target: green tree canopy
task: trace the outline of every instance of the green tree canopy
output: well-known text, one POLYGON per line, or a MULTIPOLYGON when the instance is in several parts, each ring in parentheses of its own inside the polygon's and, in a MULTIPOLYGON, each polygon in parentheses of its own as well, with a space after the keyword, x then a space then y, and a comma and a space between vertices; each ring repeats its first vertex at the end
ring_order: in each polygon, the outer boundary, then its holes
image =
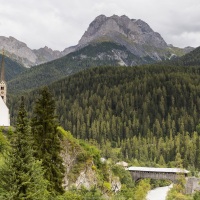
POLYGON ((11 149, 8 153, 5 158, 5 164, 1 167, 0 172, 0 199, 5 200, 39 200, 43 199, 44 200, 48 198, 48 194, 47 189, 48 182, 43 177, 44 172, 40 161, 35 160, 33 156, 32 142, 32 138, 30 133, 30 129, 28 123, 26 111, 24 107, 24 103, 23 98, 21 104, 19 111, 17 119, 16 130, 12 137, 11 145, 11 149))
POLYGON ((40 96, 36 102, 32 120, 32 132, 34 139, 35 156, 37 159, 42 161, 42 165, 45 169, 45 173, 44 175, 45 179, 49 181, 50 185, 49 184, 48 190, 54 194, 61 194, 65 191, 62 186, 64 174, 64 170, 63 161, 60 155, 62 149, 59 136, 57 129, 58 124, 56 120, 55 111, 55 103, 52 96, 47 87, 44 87, 40 92, 40 96))

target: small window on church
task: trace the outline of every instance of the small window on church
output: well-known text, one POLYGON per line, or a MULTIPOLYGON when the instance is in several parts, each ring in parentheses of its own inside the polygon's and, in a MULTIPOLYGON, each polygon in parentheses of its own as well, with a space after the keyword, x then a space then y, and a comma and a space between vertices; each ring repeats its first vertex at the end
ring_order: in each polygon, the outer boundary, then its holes
POLYGON ((4 98, 4 96, 0 96, 2 97, 3 100, 4 98))
POLYGON ((1 87, 1 90, 4 90, 4 87, 1 87))

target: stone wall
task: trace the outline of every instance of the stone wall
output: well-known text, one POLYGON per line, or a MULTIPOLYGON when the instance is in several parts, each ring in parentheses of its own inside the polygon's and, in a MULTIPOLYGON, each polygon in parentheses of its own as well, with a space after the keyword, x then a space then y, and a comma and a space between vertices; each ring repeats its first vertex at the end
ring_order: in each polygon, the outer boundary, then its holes
POLYGON ((193 177, 190 177, 186 178, 186 192, 185 190, 186 194, 191 194, 195 192, 196 191, 200 191, 200 183, 199 185, 200 181, 200 178, 193 177))

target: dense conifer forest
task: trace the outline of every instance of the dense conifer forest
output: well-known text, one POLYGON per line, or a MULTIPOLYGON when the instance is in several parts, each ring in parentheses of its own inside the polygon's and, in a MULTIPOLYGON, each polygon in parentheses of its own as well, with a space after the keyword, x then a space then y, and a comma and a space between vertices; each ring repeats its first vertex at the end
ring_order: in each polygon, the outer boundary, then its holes
POLYGON ((44 88, 38 92, 39 97, 34 103, 34 108, 32 118, 28 117, 26 111, 23 96, 21 99, 17 113, 15 129, 6 129, 1 126, 0 133, 0 200, 23 200, 27 199, 34 200, 62 200, 109 199, 113 200, 120 199, 127 199, 142 200, 146 195, 151 186, 149 180, 143 180, 137 184, 134 183, 129 172, 120 166, 107 163, 100 160, 100 152, 98 148, 85 141, 76 139, 69 132, 58 126, 55 114, 55 103, 48 89, 44 88), (86 187, 77 188, 72 184, 66 192, 64 189, 65 181, 74 183, 77 178, 84 169, 89 169, 89 164, 93 173, 89 175, 95 177, 95 183, 90 188, 86 187), (71 170, 68 164, 66 166, 64 152, 66 152, 69 157, 76 152, 76 156, 68 162, 73 163, 71 170), (121 190, 116 193, 113 187, 113 180, 117 180, 118 184, 122 185, 121 190), (65 180, 62 179, 65 175, 65 180))
POLYGON ((198 47, 191 52, 176 60, 175 64, 177 65, 186 66, 191 66, 198 65, 199 67, 200 63, 200 47, 198 47))
MULTIPOLYGON (((180 158, 184 167, 200 168, 199 153, 199 137, 196 131, 199 123, 200 113, 200 67, 188 67, 158 66, 131 67, 101 67, 83 71, 54 83, 48 87, 55 97, 56 105, 56 113, 62 126, 67 130, 70 130, 75 137, 88 140, 95 140, 103 150, 109 142, 111 147, 116 147, 120 148, 120 153, 121 158, 126 158, 130 160, 135 159, 142 162, 146 160, 150 163, 160 163, 164 165, 175 166, 175 160, 180 158)), ((15 123, 15 114, 18 103, 18 97, 9 96, 9 103, 11 111, 12 122, 15 123)), ((28 112, 32 111, 32 104, 38 91, 34 91, 25 95, 28 112)))

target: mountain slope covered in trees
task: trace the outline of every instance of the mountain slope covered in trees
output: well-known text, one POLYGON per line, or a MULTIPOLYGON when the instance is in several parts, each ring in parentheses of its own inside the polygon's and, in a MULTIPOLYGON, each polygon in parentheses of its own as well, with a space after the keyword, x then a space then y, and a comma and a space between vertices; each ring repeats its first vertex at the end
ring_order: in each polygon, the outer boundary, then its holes
POLYGON ((12 80, 8 82, 9 91, 13 93, 18 93, 23 91, 32 89, 37 88, 44 85, 49 84, 62 78, 66 76, 71 75, 79 71, 89 68, 99 66, 106 66, 135 65, 154 62, 150 57, 141 58, 133 54, 129 51, 123 46, 115 43, 109 42, 102 42, 104 43, 91 44, 79 50, 59 59, 37 66, 28 69, 23 73, 16 77, 12 80))
MULTIPOLYGON (((130 52, 126 47, 112 42, 103 42, 91 44, 66 56, 56 60, 28 69, 8 82, 8 87, 10 92, 15 93, 19 93, 25 91, 30 90, 46 85, 53 83, 53 82, 65 77, 86 69, 99 66, 121 66, 119 65, 127 66, 131 66, 152 63, 156 61, 149 56, 143 57, 139 57, 130 52)), ((197 65, 200 61, 198 49, 183 57, 172 61, 162 62, 157 65, 177 65, 181 66, 184 62, 190 65, 197 65), (196 59, 189 63, 189 59, 194 57, 196 59), (188 59, 188 62, 183 61, 188 59)))
MULTIPOLYGON (((54 95, 56 102, 56 113, 62 126, 71 131, 76 138, 81 138, 101 148, 101 155, 107 159, 111 160, 112 172, 116 171, 114 163, 122 159, 128 162, 132 165, 140 166, 161 167, 171 167, 186 168, 192 172, 192 176, 200 170, 200 123, 199 119, 200 115, 200 98, 199 94, 200 90, 200 67, 148 66, 142 67, 103 67, 95 68, 80 72, 50 85, 49 88, 54 95)), ((146 194, 143 190, 150 186, 148 181, 147 185, 140 182, 133 186, 124 171, 117 169, 117 176, 124 175, 120 179, 121 183, 125 180, 120 191, 112 199, 124 199, 144 199, 146 194), (140 183, 144 186, 139 190, 140 183)), ((36 90, 30 93, 24 94, 27 107, 30 116, 34 100, 37 96, 38 91, 36 90)), ((91 196, 99 190, 98 185, 93 189, 84 194, 81 189, 66 192, 66 198, 70 199, 69 195, 73 194, 85 196, 87 194, 91 196)), ((101 189, 104 193, 104 188, 110 192, 110 185, 105 177, 109 177, 104 169, 108 170, 107 166, 103 166, 101 173, 105 175, 101 181, 102 185, 101 189)), ((15 117, 15 112, 19 97, 10 98, 9 96, 9 103, 11 106, 11 115, 15 117)), ((76 158, 80 161, 86 162, 89 165, 87 153, 81 154, 76 158)), ((69 177, 73 177, 72 180, 77 179, 77 166, 76 164, 69 177)), ((179 189, 177 196, 185 189, 178 184, 179 189)), ((78 171, 80 172, 80 165, 78 165, 78 171)), ((75 145, 71 143, 73 147, 73 153, 75 145)), ((66 143, 66 147, 71 146, 66 143)), ((92 169, 96 169, 93 164, 92 169)))
MULTIPOLYGON (((90 139, 93 138, 100 141, 108 139, 114 142, 137 135, 146 135, 147 131, 151 131, 158 136, 165 136, 169 134, 170 130, 175 134, 184 130, 190 132, 195 130, 196 126, 199 122, 200 100, 199 94, 200 90, 200 67, 168 67, 149 66, 145 67, 110 67, 96 68, 78 73, 72 76, 68 77, 49 86, 56 99, 57 111, 61 124, 68 129, 77 137, 90 139)), ((11 110, 11 117, 15 116, 15 107, 17 103, 14 98, 9 98, 9 102, 11 110)), ((28 102, 30 111, 31 105, 35 95, 35 91, 26 96, 28 102)))
POLYGON ((79 200, 90 199, 122 199, 137 196, 145 197, 150 187, 150 181, 145 180, 136 185, 134 183, 129 172, 122 167, 116 165, 114 166, 100 159, 100 153, 99 149, 85 141, 74 138, 69 131, 65 131, 62 127, 57 126, 54 110, 54 100, 46 87, 38 95, 41 97, 35 101, 35 108, 33 112, 33 118, 29 121, 24 105, 24 97, 21 98, 20 107, 18 113, 15 129, 0 129, 0 199, 20 200, 24 199, 39 200, 51 200, 70 200, 75 199, 79 200))
POLYGON ((200 47, 197 47, 197 48, 186 54, 180 57, 173 58, 173 56, 171 60, 168 60, 161 62, 156 63, 159 65, 167 66, 165 65, 178 66, 188 66, 186 67, 193 66, 199 66, 200 64, 200 47))
MULTIPOLYGON (((103 153, 107 157, 113 157, 135 159, 140 162, 151 163, 150 166, 159 163, 164 166, 177 166, 173 163, 181 163, 185 167, 192 166, 196 168, 200 168, 200 154, 199 149, 200 143, 200 139, 197 133, 197 127, 200 122, 200 67, 192 67, 156 66, 124 67, 103 67, 95 68, 80 72, 76 74, 49 85, 49 89, 54 95, 56 102, 56 113, 62 126, 67 130, 70 130, 75 137, 87 140, 93 140, 97 141, 103 153), (119 147, 120 149, 117 154, 113 152, 111 147, 119 147)), ((15 123, 16 109, 19 97, 14 96, 9 96, 9 106, 11 111, 12 123, 15 123)), ((37 90, 24 94, 29 113, 31 113, 33 101, 37 96, 37 90)))
POLYGON ((191 52, 185 55, 178 59, 178 63, 177 64, 184 66, 191 66, 200 65, 200 47, 199 47, 195 49, 191 52))
MULTIPOLYGON (((103 153, 106 157, 125 158, 129 160, 136 160, 140 163, 152 165, 159 164, 163 166, 176 167, 180 166, 200 169, 200 139, 198 135, 200 131, 199 125, 200 121, 200 67, 198 66, 199 58, 198 48, 186 56, 172 62, 159 63, 147 66, 129 67, 101 67, 85 70, 49 85, 50 90, 52 91, 56 99, 56 111, 61 124, 65 129, 70 130, 75 137, 90 140, 92 139, 97 141, 103 153), (114 146, 120 148, 117 154, 111 150, 114 146), (180 59, 185 60, 188 65, 184 66, 180 59)), ((9 101, 11 112, 12 121, 15 122, 15 111, 18 103, 16 97, 10 96, 9 101)), ((29 93, 25 94, 29 112, 31 111, 32 103, 38 91, 36 90, 29 93)))
POLYGON ((164 136, 168 134, 171 128, 175 129, 174 133, 181 131, 182 123, 185 131, 191 131, 195 130, 196 126, 199 122, 199 117, 198 115, 200 107, 199 86, 200 81, 199 76, 200 68, 193 68, 189 69, 185 68, 163 67, 138 67, 134 68, 98 68, 77 74, 73 76, 58 82, 50 86, 54 92, 55 96, 59 97, 57 104, 58 109, 56 113, 60 115, 61 124, 73 130, 75 123, 77 130, 72 132, 78 137, 99 139, 97 138, 109 139, 116 142, 118 137, 122 139, 130 137, 134 135, 146 135, 149 128, 156 136, 164 136), (77 135, 81 132, 86 132, 86 135, 77 135), (80 131, 85 127, 87 131, 80 131), (175 121, 175 127, 172 126, 175 121), (64 105, 68 105, 67 109, 64 105), (80 122, 81 126, 77 126, 80 122), (92 128, 96 128, 95 132, 92 128))
MULTIPOLYGON (((5 66, 5 79, 8 81, 12 79, 19 74, 24 71, 25 71, 25 67, 24 67, 15 61, 9 58, 10 57, 6 57, 4 58, 5 66)), ((0 54, 0 62, 2 62, 2 54, 0 54)))
MULTIPOLYGON (((156 62, 149 56, 139 57, 130 52, 126 47, 112 42, 103 42, 99 43, 94 43, 87 46, 81 49, 69 54, 66 56, 56 60, 28 69, 8 82, 9 91, 13 93, 17 93, 37 88, 41 86, 47 85, 51 83, 60 79, 78 72, 92 67, 103 66, 132 66, 151 63, 156 62)), ((171 64, 176 64, 181 61, 177 60, 172 62, 166 62, 171 64)), ((199 61, 197 58, 192 64, 198 63, 199 61)), ((193 53, 188 54, 193 56, 193 53)), ((162 63, 165 64, 165 62, 162 63)))

